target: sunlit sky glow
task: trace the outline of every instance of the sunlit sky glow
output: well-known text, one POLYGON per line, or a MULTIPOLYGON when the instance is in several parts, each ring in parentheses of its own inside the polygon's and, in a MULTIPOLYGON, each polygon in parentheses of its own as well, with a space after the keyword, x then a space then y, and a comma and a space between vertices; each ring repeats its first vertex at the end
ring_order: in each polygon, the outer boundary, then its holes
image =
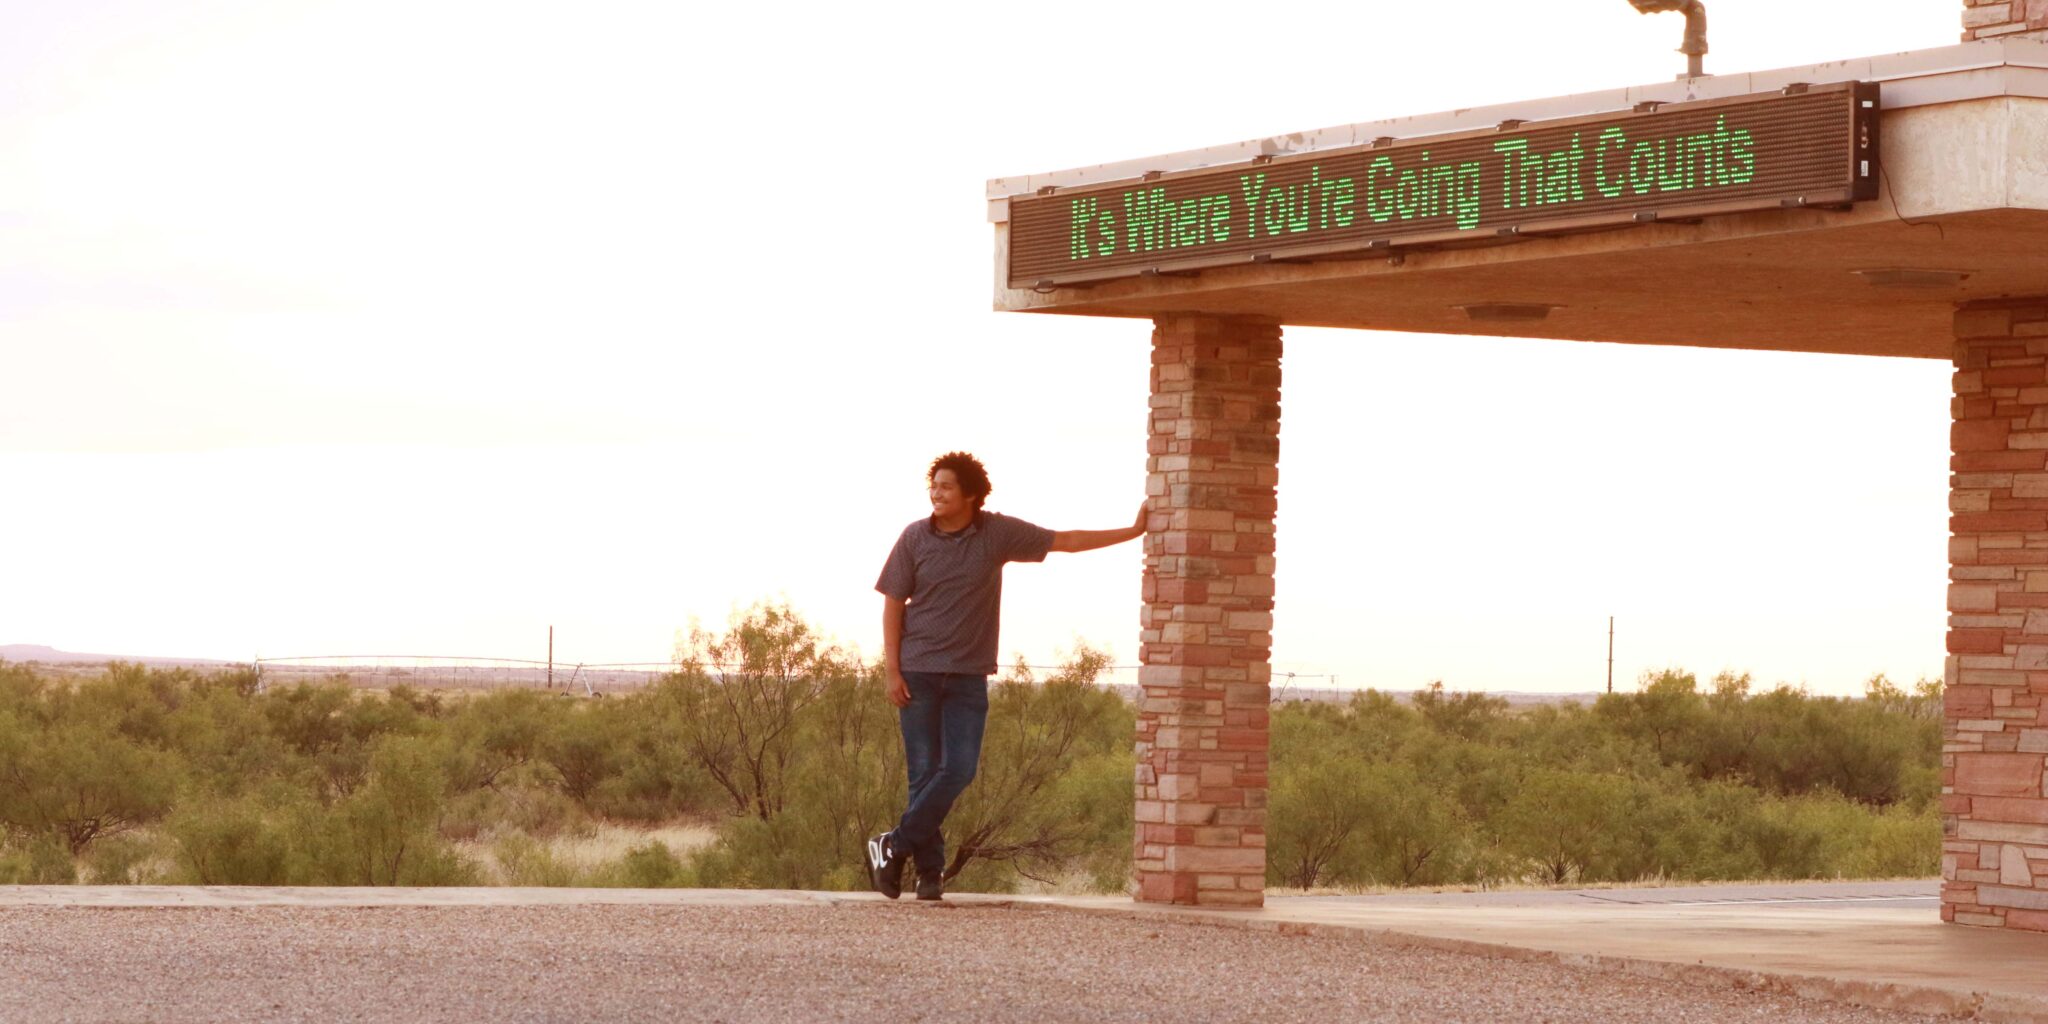
MULTIPOLYGON (((878 655, 880 598, 870 588, 894 534, 924 510, 923 465, 948 448, 977 451, 997 484, 989 506, 1058 529, 1121 526, 1143 494, 1147 323, 992 314, 984 179, 1168 152, 1321 126, 1669 80, 1683 20, 1635 15, 1626 4, 1104 4, 1064 11, 992 6, 0 1, 0 538, 0 641, 104 653, 203 657, 394 652, 541 657, 550 624, 566 661, 662 661, 693 619, 715 627, 749 601, 785 598, 842 644, 878 655)), ((1355 686, 1587 691, 1602 685, 1608 615, 1617 616, 1616 681, 1668 664, 1853 693, 1875 671, 1903 680, 1938 674, 1942 654, 1948 370, 1941 362, 1289 329, 1285 362, 1275 668, 1355 686)), ((1714 0, 1710 71, 1754 70, 1953 44, 1958 5, 1937 0, 1714 0)), ((1043 664, 1083 641, 1135 662, 1140 556, 1133 545, 1008 570, 1003 648, 1043 664)))

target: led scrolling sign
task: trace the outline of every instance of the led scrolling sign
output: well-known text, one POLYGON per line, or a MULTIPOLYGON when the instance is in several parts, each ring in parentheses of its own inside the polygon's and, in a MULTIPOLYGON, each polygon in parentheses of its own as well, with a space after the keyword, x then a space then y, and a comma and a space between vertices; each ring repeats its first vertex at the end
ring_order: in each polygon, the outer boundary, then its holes
POLYGON ((1046 287, 1276 260, 1348 258, 1404 246, 1435 246, 1791 206, 1840 206, 1877 197, 1878 88, 1871 83, 1839 83, 1729 99, 1639 107, 1634 112, 1545 122, 1505 123, 1497 129, 1367 145, 1210 170, 1148 176, 1146 181, 1045 191, 1011 199, 1008 278, 1012 287, 1046 287))

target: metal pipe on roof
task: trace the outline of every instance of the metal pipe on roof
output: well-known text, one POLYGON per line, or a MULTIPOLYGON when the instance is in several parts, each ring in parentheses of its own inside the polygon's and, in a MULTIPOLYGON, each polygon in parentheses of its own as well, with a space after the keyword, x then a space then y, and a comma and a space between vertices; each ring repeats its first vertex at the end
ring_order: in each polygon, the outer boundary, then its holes
POLYGON ((1686 29, 1679 52, 1688 56, 1688 78, 1704 77, 1703 58, 1708 51, 1706 10, 1701 0, 1628 0, 1637 11, 1644 14, 1677 11, 1686 15, 1686 29))

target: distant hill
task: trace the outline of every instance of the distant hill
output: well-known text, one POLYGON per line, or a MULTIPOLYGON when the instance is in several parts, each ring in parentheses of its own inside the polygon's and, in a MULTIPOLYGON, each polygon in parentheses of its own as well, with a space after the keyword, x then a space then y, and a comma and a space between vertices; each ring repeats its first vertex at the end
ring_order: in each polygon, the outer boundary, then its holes
POLYGON ((167 667, 222 667, 233 663, 217 660, 148 656, 93 654, 62 651, 47 646, 28 644, 0 645, 0 661, 19 662, 36 662, 44 664, 102 664, 113 661, 167 667))

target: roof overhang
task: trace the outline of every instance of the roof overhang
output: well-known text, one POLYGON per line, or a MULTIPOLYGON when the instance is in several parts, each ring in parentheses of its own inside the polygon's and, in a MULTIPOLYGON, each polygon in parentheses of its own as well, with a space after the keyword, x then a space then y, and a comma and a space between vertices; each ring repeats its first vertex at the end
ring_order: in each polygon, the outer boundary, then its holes
POLYGON ((2048 43, 2029 39, 1997 39, 1911 53, 1750 74, 1728 75, 1342 127, 1073 170, 989 181, 990 217, 996 228, 996 309, 1144 318, 1169 313, 1255 314, 1290 325, 1949 358, 1952 310, 1961 302, 2048 294, 2048 43), (1627 111, 1645 103, 1678 103, 1768 93, 1794 83, 1879 82, 1882 96, 1882 187, 1877 198, 1842 210, 1786 209, 1703 217, 1694 223, 1649 222, 1552 237, 1524 237, 1497 244, 1210 267, 1188 276, 1132 277, 1036 290, 1008 287, 1010 199, 1060 189, 1142 180, 1149 174, 1255 165, 1255 160, 1348 149, 1382 139, 1476 131, 1508 121, 1539 121, 1627 111), (1549 308, 1543 319, 1478 319, 1472 307, 1549 308))

